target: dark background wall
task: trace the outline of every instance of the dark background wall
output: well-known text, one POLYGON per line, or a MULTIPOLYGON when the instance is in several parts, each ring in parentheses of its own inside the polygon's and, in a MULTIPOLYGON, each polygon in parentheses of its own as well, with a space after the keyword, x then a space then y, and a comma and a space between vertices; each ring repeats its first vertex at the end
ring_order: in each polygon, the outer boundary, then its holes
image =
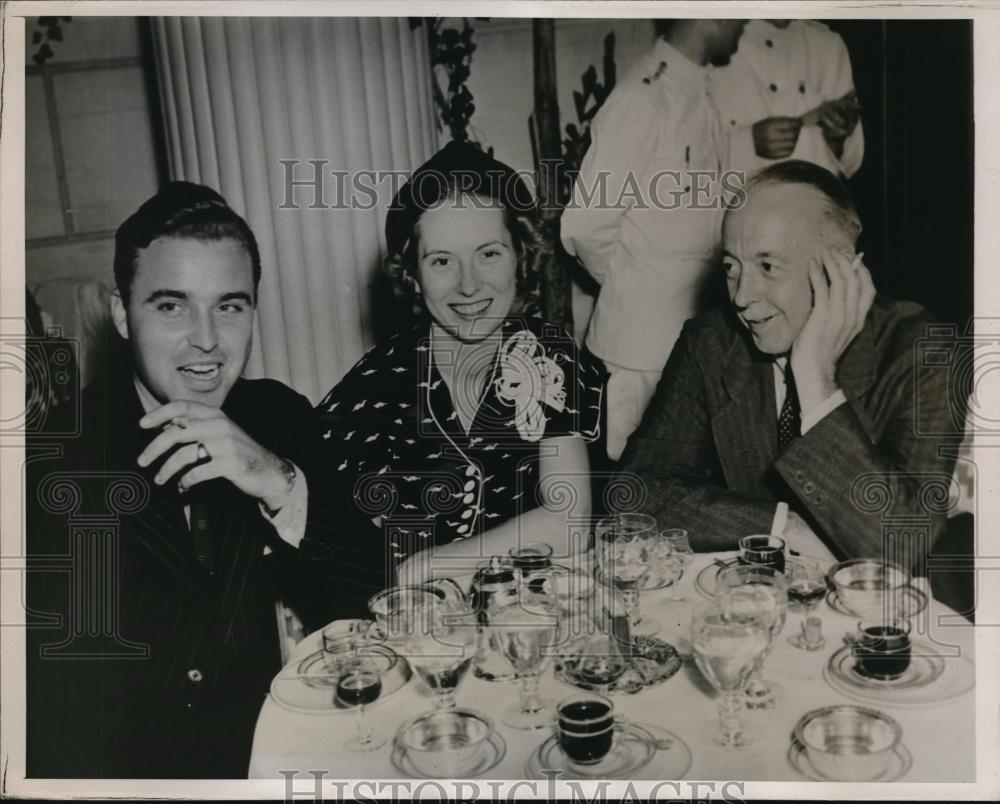
POLYGON ((865 132, 866 148, 863 165, 850 182, 865 227, 861 247, 874 274, 877 288, 889 296, 920 302, 942 318, 959 324, 963 329, 973 314, 973 238, 974 166, 972 24, 969 20, 831 20, 826 23, 842 36, 850 52, 865 132))

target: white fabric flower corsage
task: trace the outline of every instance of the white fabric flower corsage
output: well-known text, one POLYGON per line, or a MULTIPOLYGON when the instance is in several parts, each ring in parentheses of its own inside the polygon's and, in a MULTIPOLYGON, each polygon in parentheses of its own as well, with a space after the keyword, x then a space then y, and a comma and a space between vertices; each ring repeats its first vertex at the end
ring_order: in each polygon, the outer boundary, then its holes
POLYGON ((523 330, 511 336, 502 347, 500 358, 500 373, 494 382, 498 399, 515 406, 515 424, 522 438, 530 442, 539 441, 543 435, 546 421, 542 406, 543 402, 560 413, 564 409, 566 397, 564 370, 546 355, 544 348, 533 333, 523 330))

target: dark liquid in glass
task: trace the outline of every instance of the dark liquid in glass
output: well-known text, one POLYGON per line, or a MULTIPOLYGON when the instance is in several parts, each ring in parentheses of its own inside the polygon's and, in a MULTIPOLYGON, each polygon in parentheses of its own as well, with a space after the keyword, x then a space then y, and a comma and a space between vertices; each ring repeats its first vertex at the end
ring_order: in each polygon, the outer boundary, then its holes
POLYGON ((758 540, 751 540, 743 549, 739 559, 740 563, 745 564, 768 566, 779 572, 785 572, 785 555, 783 549, 769 544, 765 537, 758 540))
POLYGON ((613 712, 607 704, 599 701, 578 701, 567 704, 559 710, 559 736, 561 748, 571 761, 581 764, 589 764, 597 762, 607 755, 612 746, 614 731, 613 712))
POLYGON ((911 656, 909 637, 903 629, 890 626, 876 626, 863 629, 862 638, 855 646, 856 670, 863 675, 884 680, 890 680, 901 676, 909 667, 911 656))
POLYGON ((355 706, 372 703, 379 697, 381 690, 381 681, 376 675, 365 673, 354 673, 350 672, 341 677, 338 683, 337 692, 338 699, 347 706, 355 706))
POLYGON ((797 585, 793 583, 788 590, 788 599, 794 603, 802 605, 810 605, 819 601, 825 595, 826 587, 822 585, 797 585))

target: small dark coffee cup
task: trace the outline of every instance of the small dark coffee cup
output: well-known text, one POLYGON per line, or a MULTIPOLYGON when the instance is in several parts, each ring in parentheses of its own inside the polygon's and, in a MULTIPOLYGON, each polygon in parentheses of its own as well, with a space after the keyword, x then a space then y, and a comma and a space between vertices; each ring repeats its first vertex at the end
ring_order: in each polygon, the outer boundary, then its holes
POLYGON ((591 694, 579 694, 565 699, 557 706, 559 742, 564 753, 571 762, 580 765, 591 765, 600 762, 612 748, 614 735, 614 707, 610 700, 602 696, 591 694))
POLYGON ((858 627, 858 636, 853 647, 856 671, 863 676, 880 680, 893 680, 903 675, 909 666, 911 658, 910 626, 908 622, 897 621, 885 622, 878 620, 859 622, 858 627))
POLYGON ((779 572, 785 572, 785 542, 780 537, 768 535, 750 535, 739 540, 740 553, 738 559, 743 564, 769 566, 779 572))

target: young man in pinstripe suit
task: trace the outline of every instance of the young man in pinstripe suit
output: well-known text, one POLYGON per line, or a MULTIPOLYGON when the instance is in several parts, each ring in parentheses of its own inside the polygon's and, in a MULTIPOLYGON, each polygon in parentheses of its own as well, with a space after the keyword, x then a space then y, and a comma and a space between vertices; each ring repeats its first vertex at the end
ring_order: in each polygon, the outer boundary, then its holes
MULTIPOLYGON (((314 430, 310 402, 277 381, 241 379, 250 350, 261 265, 256 243, 245 221, 209 188, 177 181, 160 190, 117 231, 112 319, 123 341, 110 357, 108 370, 83 391, 79 433, 69 438, 38 436, 29 443, 28 546, 39 570, 28 575, 27 770, 32 777, 226 778, 246 776, 255 720, 280 660, 275 604, 280 577, 301 578, 309 540, 304 538, 314 430), (50 571, 59 561, 68 572, 50 571)), ((56 409, 53 422, 71 412, 56 409)))

